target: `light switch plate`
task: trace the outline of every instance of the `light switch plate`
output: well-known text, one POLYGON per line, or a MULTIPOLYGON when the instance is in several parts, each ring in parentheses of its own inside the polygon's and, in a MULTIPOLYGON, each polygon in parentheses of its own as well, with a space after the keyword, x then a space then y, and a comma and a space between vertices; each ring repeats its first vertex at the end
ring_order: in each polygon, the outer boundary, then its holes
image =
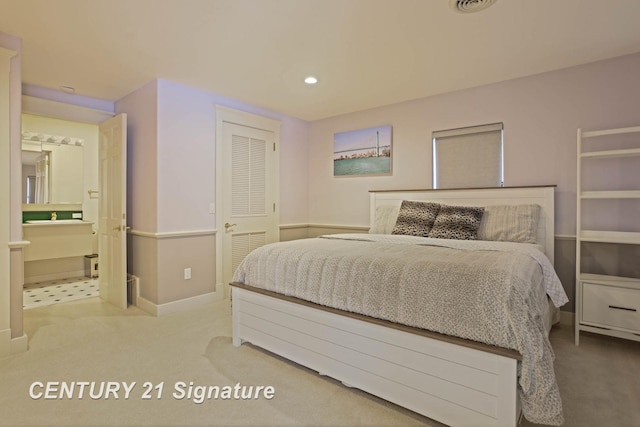
POLYGON ((216 208, 215 203, 210 203, 209 206, 209 213, 211 214, 215 214, 215 212, 216 208))

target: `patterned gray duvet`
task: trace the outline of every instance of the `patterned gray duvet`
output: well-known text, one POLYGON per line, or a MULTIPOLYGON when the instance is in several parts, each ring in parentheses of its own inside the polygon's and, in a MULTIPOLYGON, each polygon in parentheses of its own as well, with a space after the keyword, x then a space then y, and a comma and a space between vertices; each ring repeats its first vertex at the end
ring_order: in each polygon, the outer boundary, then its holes
POLYGON ((445 334, 516 350, 523 356, 519 366, 519 391, 525 416, 530 422, 557 425, 563 423, 562 406, 553 368, 554 355, 545 330, 543 319, 547 304, 547 293, 557 308, 566 303, 568 299, 549 261, 534 245, 502 242, 448 240, 396 235, 342 234, 272 244, 259 248, 248 255, 235 272, 233 281, 295 297, 323 305, 445 334))

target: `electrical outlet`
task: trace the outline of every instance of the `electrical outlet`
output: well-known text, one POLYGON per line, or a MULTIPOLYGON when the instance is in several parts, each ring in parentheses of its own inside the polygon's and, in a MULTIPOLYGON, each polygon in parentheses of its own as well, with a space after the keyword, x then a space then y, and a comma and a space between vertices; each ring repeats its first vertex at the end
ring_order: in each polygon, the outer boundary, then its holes
POLYGON ((191 279, 191 268, 185 268, 184 271, 184 279, 187 280, 191 279))

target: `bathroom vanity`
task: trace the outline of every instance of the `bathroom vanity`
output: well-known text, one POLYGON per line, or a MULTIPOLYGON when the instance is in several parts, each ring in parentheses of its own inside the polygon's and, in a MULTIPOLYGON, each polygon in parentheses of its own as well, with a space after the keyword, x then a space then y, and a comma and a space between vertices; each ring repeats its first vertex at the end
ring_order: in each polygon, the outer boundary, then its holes
POLYGON ((88 222, 77 219, 63 219, 59 220, 30 220, 23 224, 23 239, 31 242, 24 250, 24 261, 29 261, 59 258, 82 256, 92 253, 92 222, 88 222))

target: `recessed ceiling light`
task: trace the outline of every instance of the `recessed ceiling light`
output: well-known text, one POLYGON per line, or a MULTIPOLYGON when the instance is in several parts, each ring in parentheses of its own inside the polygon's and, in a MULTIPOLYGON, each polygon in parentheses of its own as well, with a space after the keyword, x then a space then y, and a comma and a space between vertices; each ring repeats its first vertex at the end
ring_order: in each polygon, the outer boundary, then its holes
POLYGON ((306 83, 312 85, 317 83, 318 81, 317 77, 309 76, 304 79, 305 84, 306 83))

